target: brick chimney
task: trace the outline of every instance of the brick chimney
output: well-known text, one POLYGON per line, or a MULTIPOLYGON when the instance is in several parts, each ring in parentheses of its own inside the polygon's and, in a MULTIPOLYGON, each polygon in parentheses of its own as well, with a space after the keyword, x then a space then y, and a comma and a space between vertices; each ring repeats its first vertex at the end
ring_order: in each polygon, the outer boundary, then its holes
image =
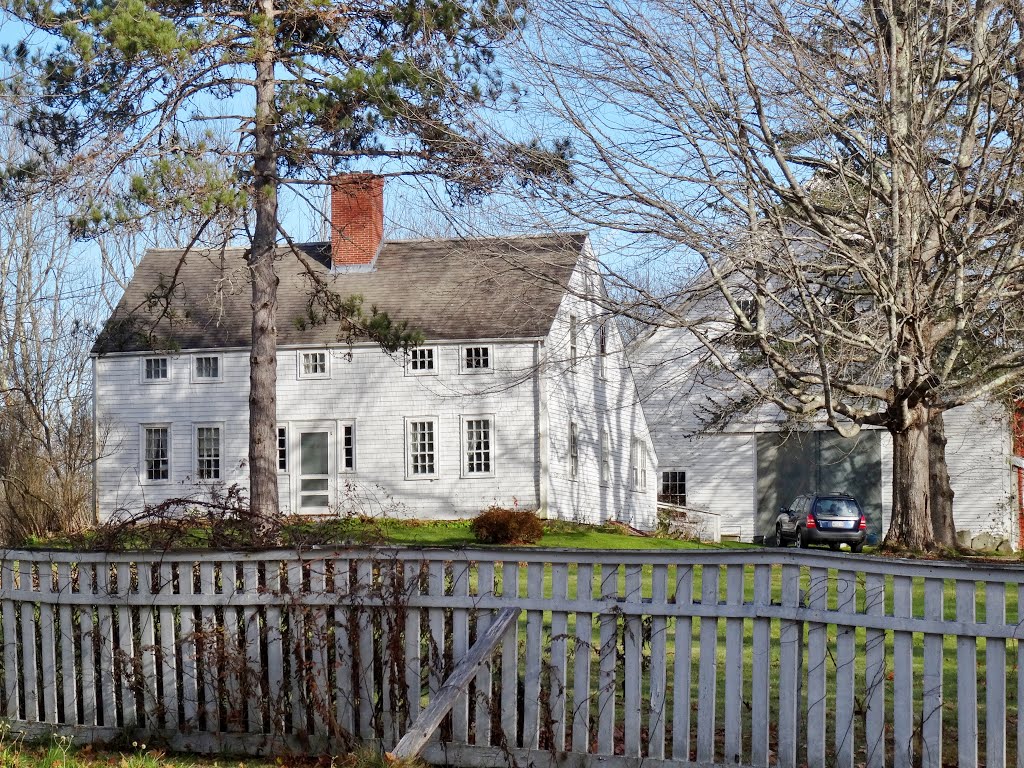
POLYGON ((384 178, 370 173, 353 173, 334 177, 330 180, 332 187, 331 212, 331 250, 333 267, 339 269, 367 267, 373 263, 383 242, 383 198, 384 178))

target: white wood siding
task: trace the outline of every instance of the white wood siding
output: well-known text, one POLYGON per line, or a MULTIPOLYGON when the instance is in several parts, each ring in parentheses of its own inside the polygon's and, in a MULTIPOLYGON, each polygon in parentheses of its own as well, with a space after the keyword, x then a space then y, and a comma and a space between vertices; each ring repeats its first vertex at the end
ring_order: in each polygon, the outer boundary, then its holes
POLYGON ((615 320, 585 297, 598 291, 599 277, 585 265, 574 272, 545 345, 544 383, 547 395, 550 477, 548 509, 550 517, 592 523, 614 520, 649 529, 656 524, 656 456, 615 320), (634 490, 631 469, 632 440, 641 440, 646 455, 645 490, 634 490), (579 450, 578 476, 570 478, 569 432, 571 422, 578 424, 579 450), (611 449, 611 481, 605 486, 601 485, 602 429, 607 430, 611 449), (570 317, 577 317, 577 360, 574 367, 570 364, 570 317), (602 377, 599 349, 600 327, 607 329, 607 346, 602 377))
MULTIPOLYGON (((280 426, 289 426, 292 447, 295 427, 304 422, 356 423, 356 469, 354 473, 335 472, 332 491, 336 504, 368 514, 439 518, 474 515, 492 504, 536 508, 539 504, 539 486, 535 343, 492 344, 495 373, 460 374, 462 351, 458 343, 437 344, 437 376, 407 376, 401 355, 394 359, 372 346, 343 347, 329 350, 330 377, 322 379, 299 379, 296 349, 278 350, 278 413, 280 426), (437 418, 437 480, 406 480, 405 420, 407 416, 437 418), (479 478, 461 477, 461 416, 492 415, 493 475, 479 478)), ((97 415, 101 430, 110 432, 97 472, 97 494, 100 516, 104 518, 116 510, 199 493, 204 489, 193 483, 192 424, 220 422, 224 429, 223 484, 247 483, 248 387, 247 351, 234 351, 222 356, 223 377, 220 383, 192 384, 189 373, 191 355, 172 356, 169 384, 140 384, 138 356, 110 356, 97 360, 97 415), (140 425, 172 423, 172 480, 162 484, 140 483, 140 425)), ((280 475, 282 508, 290 508, 290 475, 280 475)))

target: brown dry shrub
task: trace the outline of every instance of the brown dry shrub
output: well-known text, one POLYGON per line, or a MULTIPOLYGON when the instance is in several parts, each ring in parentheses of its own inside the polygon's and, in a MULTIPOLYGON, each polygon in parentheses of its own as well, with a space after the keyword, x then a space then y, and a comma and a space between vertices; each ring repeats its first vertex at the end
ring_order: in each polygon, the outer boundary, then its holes
POLYGON ((511 509, 493 506, 474 518, 470 526, 478 541, 487 544, 533 544, 540 540, 544 532, 542 520, 533 511, 515 508, 511 509))

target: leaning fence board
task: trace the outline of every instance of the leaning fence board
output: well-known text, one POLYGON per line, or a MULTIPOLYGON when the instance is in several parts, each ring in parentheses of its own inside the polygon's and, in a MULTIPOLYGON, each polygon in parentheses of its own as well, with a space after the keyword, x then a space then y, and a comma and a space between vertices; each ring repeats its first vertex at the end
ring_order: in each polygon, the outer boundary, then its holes
POLYGON ((458 662, 450 675, 407 733, 394 748, 393 757, 400 759, 410 759, 416 757, 427 743, 431 735, 465 688, 470 683, 478 668, 494 652, 505 633, 517 620, 521 611, 517 608, 507 608, 500 612, 486 632, 478 640, 463 659, 458 662))

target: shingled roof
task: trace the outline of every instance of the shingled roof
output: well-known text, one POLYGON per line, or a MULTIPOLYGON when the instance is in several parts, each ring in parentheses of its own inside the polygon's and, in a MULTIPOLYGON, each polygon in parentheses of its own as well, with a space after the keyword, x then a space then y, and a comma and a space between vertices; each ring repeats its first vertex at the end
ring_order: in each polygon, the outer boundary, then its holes
MULTIPOLYGON (((406 321, 430 340, 542 338, 550 328, 568 280, 583 250, 586 234, 572 233, 538 236, 385 242, 372 271, 331 272, 329 243, 304 244, 297 247, 330 288, 340 296, 362 295, 364 309, 375 307, 397 321, 406 321)), ((249 346, 251 333, 250 284, 244 249, 189 252, 185 257, 182 250, 147 250, 126 291, 92 349, 97 354, 165 349, 210 349, 249 346), (157 300, 172 283, 175 287, 167 303, 157 300)), ((279 248, 278 343, 282 345, 321 345, 335 343, 344 335, 337 322, 309 324, 311 281, 304 266, 289 249, 279 248)))

